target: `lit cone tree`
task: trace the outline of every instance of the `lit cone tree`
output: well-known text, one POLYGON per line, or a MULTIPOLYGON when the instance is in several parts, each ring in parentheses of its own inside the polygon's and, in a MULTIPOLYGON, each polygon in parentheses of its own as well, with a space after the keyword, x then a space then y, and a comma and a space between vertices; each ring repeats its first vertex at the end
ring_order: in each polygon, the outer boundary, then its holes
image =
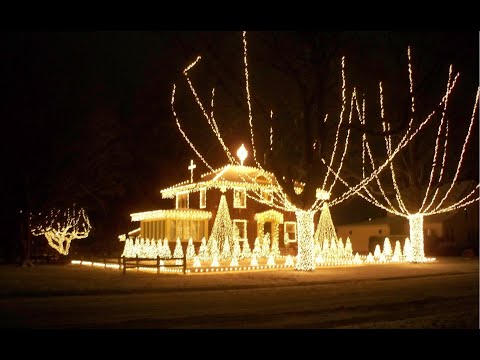
POLYGON ((205 261, 209 259, 208 248, 207 250, 206 242, 205 238, 202 238, 201 244, 199 248, 198 256, 201 261, 205 261))
POLYGON ((395 246, 394 252, 393 254, 392 261, 399 262, 397 261, 401 261, 402 258, 401 245, 399 240, 397 240, 395 246))
POLYGON ((222 255, 223 253, 226 242, 228 242, 229 252, 233 248, 234 244, 233 242, 234 234, 232 222, 230 216, 229 210, 225 195, 222 194, 219 204, 216 216, 214 222, 209 240, 207 244, 208 249, 211 254, 211 238, 215 239, 217 242, 218 249, 222 255))
POLYGON ((261 257, 267 258, 269 256, 270 252, 270 235, 271 234, 268 233, 264 234, 263 239, 261 250, 261 257))
POLYGON ((257 258, 261 256, 262 249, 261 246, 259 237, 256 237, 254 244, 253 255, 257 258))
POLYGON ((234 241, 234 246, 232 252, 232 258, 234 257, 238 259, 240 259, 242 254, 241 247, 239 243, 239 240, 237 236, 234 241))
POLYGON ((193 239, 191 238, 189 238, 189 239, 186 252, 186 259, 189 260, 190 260, 194 258, 196 254, 195 253, 195 248, 193 243, 193 239))
POLYGON ((243 243, 243 245, 241 257, 244 259, 250 259, 252 255, 252 253, 249 244, 247 240, 246 239, 243 243))
POLYGON ((164 257, 169 259, 170 257, 171 259, 172 255, 168 240, 168 239, 165 238, 163 243, 163 247, 164 257))
POLYGON ((274 258, 278 258, 280 255, 279 242, 278 237, 274 237, 272 241, 271 250, 272 255, 273 253, 274 258))
POLYGON ((346 242, 345 247, 345 251, 344 249, 345 256, 350 257, 354 256, 353 255, 353 251, 351 242, 349 237, 348 236, 346 242))
POLYGON ((392 256, 392 249, 391 245, 390 240, 387 236, 384 241, 383 252, 387 258, 392 256))
MULTIPOLYGON (((456 118, 454 123, 455 129, 461 128, 465 135, 458 148, 447 152, 450 134, 449 126, 451 118, 457 115, 457 111, 448 111, 449 100, 460 74, 453 75, 453 65, 450 66, 444 92, 434 109, 426 116, 426 120, 433 119, 422 131, 422 137, 412 140, 401 154, 389 163, 387 171, 375 176, 375 180, 363 187, 360 196, 374 205, 390 213, 408 219, 410 232, 411 254, 408 261, 419 263, 425 261, 423 221, 425 217, 457 210, 465 207, 479 200, 479 181, 460 181, 462 165, 466 156, 466 151, 475 121, 478 117, 478 108, 480 88, 477 89, 469 122, 461 118, 456 118)), ((410 107, 407 119, 409 129, 420 117, 413 79, 410 52, 408 47, 410 90, 410 107)), ((368 168, 375 170, 377 165, 367 138, 365 135, 362 139, 362 166, 364 170, 368 168)), ((383 84, 379 82, 379 102, 383 129, 388 133, 392 127, 385 113, 383 84)), ((384 139, 385 155, 390 156, 396 139, 388 134, 384 139)), ((365 112, 357 102, 357 107, 363 123, 365 122, 365 112)), ((348 187, 348 182, 341 180, 348 187)), ((399 143, 405 140, 400 138, 399 143)))
POLYGON ((329 208, 327 202, 324 202, 321 211, 317 227, 315 234, 315 241, 321 245, 324 239, 337 239, 337 237, 335 229, 329 208))
MULTIPOLYGON (((350 183, 332 197, 334 187, 341 173, 348 150, 351 130, 360 116, 355 106, 357 97, 355 88, 348 88, 345 73, 345 57, 338 58, 337 78, 335 82, 339 87, 337 99, 340 104, 336 109, 338 117, 329 116, 330 107, 321 108, 335 100, 324 98, 326 93, 333 93, 330 88, 326 91, 318 91, 325 86, 323 76, 328 76, 331 72, 332 59, 321 46, 313 47, 314 53, 309 53, 309 57, 288 62, 290 73, 298 76, 295 80, 299 91, 289 97, 292 102, 297 102, 301 107, 291 106, 287 109, 277 110, 278 114, 275 118, 272 111, 262 111, 265 122, 254 121, 250 89, 246 32, 243 32, 243 57, 246 101, 248 110, 248 128, 250 132, 250 141, 255 166, 263 172, 274 175, 272 201, 267 203, 260 188, 249 187, 246 194, 250 199, 280 210, 294 212, 296 216, 298 252, 295 265, 296 270, 309 271, 315 269, 314 239, 314 216, 327 200, 330 206, 338 204, 352 196, 374 179, 407 144, 428 120, 415 129, 409 127, 406 131, 407 135, 389 154, 383 163, 352 186, 350 183), (323 58, 328 66, 318 66, 318 60, 323 58), (307 70, 313 70, 313 74, 307 70)), ((195 61, 186 67, 183 73, 197 105, 232 166, 242 166, 247 154, 244 147, 243 155, 239 153, 240 163, 232 155, 223 138, 214 115, 214 89, 212 89, 209 110, 201 99, 189 75, 202 57, 198 56, 195 61)), ((174 85, 171 100, 172 111, 179 131, 200 160, 212 171, 213 168, 193 143, 182 126, 175 105, 176 84, 174 85)), ((364 121, 355 127, 367 132, 364 121)), ((302 54, 308 53, 302 50, 302 54)), ((284 103, 277 106, 282 107, 284 103)))
POLYGON ((89 234, 91 227, 88 217, 83 208, 77 211, 74 205, 72 209, 69 208, 63 212, 59 209, 52 209, 48 215, 44 215, 40 213, 36 216, 30 215, 30 231, 35 236, 39 236, 44 235, 51 247, 63 255, 68 255, 71 242, 76 239, 86 238, 89 234))
MULTIPOLYGON (((177 238, 173 256, 175 258, 183 258, 184 254, 180 239, 181 238, 177 238)), ((182 260, 175 260, 176 264, 182 264, 182 260)))
POLYGON ((229 238, 225 239, 225 240, 223 248, 221 252, 221 260, 226 260, 231 258, 232 257, 232 253, 229 242, 229 238))

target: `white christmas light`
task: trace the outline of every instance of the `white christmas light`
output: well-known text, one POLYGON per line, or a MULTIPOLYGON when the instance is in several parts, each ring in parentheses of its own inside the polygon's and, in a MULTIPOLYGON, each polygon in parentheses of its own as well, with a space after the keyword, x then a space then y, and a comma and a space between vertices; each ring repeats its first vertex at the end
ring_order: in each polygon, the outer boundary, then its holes
POLYGON ((242 144, 237 151, 237 155, 240 161, 241 166, 243 166, 244 161, 247 157, 248 153, 244 145, 245 144, 242 144))
POLYGON ((35 236, 39 236, 44 235, 51 247, 63 255, 68 255, 71 241, 88 237, 91 227, 88 216, 82 207, 77 213, 74 205, 72 209, 69 208, 62 213, 60 209, 52 209, 48 215, 40 214, 34 217, 31 213, 29 225, 31 233, 35 236))

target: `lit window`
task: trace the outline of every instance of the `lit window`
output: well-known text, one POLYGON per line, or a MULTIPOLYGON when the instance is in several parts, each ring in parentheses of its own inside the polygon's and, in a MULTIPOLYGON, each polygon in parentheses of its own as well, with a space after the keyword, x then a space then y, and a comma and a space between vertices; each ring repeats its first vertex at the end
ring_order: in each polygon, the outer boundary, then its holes
POLYGON ((233 220, 234 230, 234 235, 238 237, 239 241, 243 241, 247 240, 247 220, 233 220), (237 232, 238 229, 238 234, 237 232))
POLYGON ((243 188, 238 188, 234 189, 234 208, 246 208, 246 190, 243 188))
POLYGON ((189 207, 189 194, 187 193, 178 193, 176 196, 176 209, 188 209, 189 207))
POLYGON ((273 198, 271 190, 262 190, 262 198, 267 202, 272 203, 273 198))
POLYGON ((201 209, 206 208, 206 189, 201 189, 200 192, 200 207, 201 209))
POLYGON ((296 242, 296 223, 294 222, 284 222, 284 236, 286 241, 288 238, 288 242, 296 242))

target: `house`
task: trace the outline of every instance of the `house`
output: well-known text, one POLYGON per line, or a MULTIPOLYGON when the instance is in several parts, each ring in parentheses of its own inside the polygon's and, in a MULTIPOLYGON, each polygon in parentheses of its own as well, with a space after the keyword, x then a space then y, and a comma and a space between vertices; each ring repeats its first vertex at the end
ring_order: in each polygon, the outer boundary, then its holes
MULTIPOLYGON (((426 254, 437 254, 448 253, 447 249, 457 249, 455 253, 459 254, 464 249, 474 247, 478 255, 479 217, 479 212, 478 203, 464 208, 444 213, 424 217, 424 241, 426 254)), ((388 237, 392 240, 403 240, 409 236, 409 228, 408 219, 399 216, 388 214, 387 216, 344 225, 336 226, 337 236, 344 238, 350 237, 352 248, 354 252, 365 253, 372 250, 376 243, 383 243, 383 238, 388 237)))
POLYGON ((240 242, 248 240, 250 247, 254 245, 255 238, 268 233, 271 239, 278 239, 280 248, 291 247, 292 243, 296 243, 296 222, 294 213, 281 211, 267 204, 272 203, 274 192, 278 190, 278 185, 273 174, 255 167, 230 164, 201 175, 198 180, 194 181, 193 171, 195 167, 193 160, 188 168, 191 172, 190 179, 171 186, 160 191, 162 198, 172 199, 172 209, 164 209, 131 214, 131 221, 140 223, 139 230, 135 232, 139 237, 159 240, 166 238, 170 241, 174 241, 178 238, 184 243, 188 241, 190 236, 197 245, 205 236, 206 240, 211 232, 218 208, 221 196, 225 195, 231 219, 238 230, 237 235, 240 242), (260 193, 265 203, 259 203, 248 196, 253 191, 260 193))

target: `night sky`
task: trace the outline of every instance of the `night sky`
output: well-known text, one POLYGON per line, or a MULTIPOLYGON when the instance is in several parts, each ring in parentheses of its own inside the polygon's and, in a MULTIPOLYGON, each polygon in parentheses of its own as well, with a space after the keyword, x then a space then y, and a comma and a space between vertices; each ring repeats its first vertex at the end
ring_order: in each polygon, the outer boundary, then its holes
MULTIPOLYGON (((2 122, 9 125, 3 132, 4 173, 2 178, 8 201, 7 217, 14 225, 21 209, 39 210, 53 206, 68 206, 74 202, 86 208, 96 229, 89 241, 94 246, 115 247, 117 235, 133 228, 129 218, 131 212, 172 207, 172 200, 162 200, 159 190, 189 177, 187 166, 190 159, 195 159, 197 176, 207 171, 184 141, 176 127, 170 107, 172 84, 177 83, 179 108, 184 109, 182 121, 215 166, 221 166, 227 162, 208 133, 208 126, 198 113, 181 72, 198 55, 204 56, 198 70, 192 77, 207 103, 212 85, 216 87, 217 119, 227 142, 235 150, 241 142, 249 143, 246 104, 244 99, 241 32, 179 32, 156 31, 124 32, 12 32, 3 34, 2 53, 2 81, 6 90, 2 98, 2 122)), ((454 105, 459 129, 466 130, 479 78, 479 50, 478 31, 467 32, 435 33, 349 32, 320 37, 325 42, 324 46, 346 56, 350 83, 357 85, 368 95, 380 79, 397 85, 398 78, 404 81, 406 46, 411 45, 418 77, 427 79, 422 94, 430 101, 443 90, 450 62, 461 73, 454 105)), ((280 58, 269 47, 270 32, 254 32, 248 34, 251 89, 258 96, 254 101, 254 113, 261 119, 263 109, 274 103, 274 107, 289 106, 290 93, 281 77, 277 77, 272 64, 280 58)), ((331 211, 338 223, 382 215, 359 200, 354 200, 331 211), (365 210, 360 214, 351 210, 360 202, 365 210)), ((277 34, 283 48, 282 56, 287 57, 316 35, 310 32, 277 34)), ((478 121, 469 153, 470 173, 478 177, 478 121)), ((331 66, 333 70, 339 64, 336 60, 331 66)), ((458 140, 466 133, 459 130, 458 140)), ((327 69, 322 75, 333 73, 327 69)), ((14 237, 16 229, 9 234, 14 237)))

